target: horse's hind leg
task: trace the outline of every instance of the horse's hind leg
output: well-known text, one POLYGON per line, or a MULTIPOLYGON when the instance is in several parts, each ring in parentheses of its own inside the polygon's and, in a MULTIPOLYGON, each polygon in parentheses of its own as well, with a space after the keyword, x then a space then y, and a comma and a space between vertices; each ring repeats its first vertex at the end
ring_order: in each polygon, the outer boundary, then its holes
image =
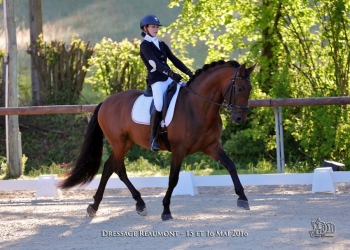
POLYGON ((130 181, 127 175, 124 160, 125 155, 128 151, 134 144, 134 142, 128 139, 125 139, 122 135, 122 138, 116 143, 117 140, 113 141, 111 144, 113 148, 115 157, 116 159, 116 167, 114 170, 117 175, 118 175, 120 180, 126 185, 130 192, 131 192, 132 196, 136 202, 136 210, 138 214, 142 216, 146 216, 147 212, 145 203, 142 198, 140 193, 133 185, 130 181))
POLYGON ((140 193, 133 185, 130 181, 127 175, 125 166, 124 161, 124 156, 122 157, 118 157, 117 164, 116 174, 117 174, 122 182, 126 185, 130 192, 131 192, 132 196, 136 202, 136 210, 138 214, 142 216, 146 216, 147 212, 145 203, 142 198, 140 193))
POLYGON ((98 209, 100 203, 103 197, 104 192, 106 185, 116 166, 115 163, 115 159, 113 154, 112 153, 106 162, 105 162, 103 171, 99 186, 93 198, 94 198, 94 203, 89 205, 87 209, 87 212, 90 217, 96 216, 95 215, 98 209))

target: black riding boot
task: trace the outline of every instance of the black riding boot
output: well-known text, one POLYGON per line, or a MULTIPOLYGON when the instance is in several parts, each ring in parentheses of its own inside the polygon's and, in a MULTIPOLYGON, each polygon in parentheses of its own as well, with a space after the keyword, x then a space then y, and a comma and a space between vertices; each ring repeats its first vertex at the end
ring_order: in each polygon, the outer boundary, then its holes
POLYGON ((152 112, 150 122, 151 129, 150 140, 150 147, 152 151, 159 151, 160 149, 160 147, 158 141, 158 129, 160 125, 162 112, 158 112, 155 108, 152 112))

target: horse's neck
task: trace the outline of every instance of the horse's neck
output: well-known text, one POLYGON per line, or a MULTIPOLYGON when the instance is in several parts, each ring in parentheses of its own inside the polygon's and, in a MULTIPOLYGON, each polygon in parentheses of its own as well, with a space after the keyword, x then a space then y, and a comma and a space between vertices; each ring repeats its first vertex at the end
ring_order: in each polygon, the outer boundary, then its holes
POLYGON ((194 84, 193 88, 196 92, 202 96, 217 102, 219 102, 223 100, 222 91, 223 87, 223 83, 225 80, 220 74, 218 70, 217 72, 213 73, 207 77, 201 79, 194 84))
POLYGON ((189 92, 186 98, 191 102, 192 102, 191 106, 196 107, 196 112, 213 113, 218 113, 221 104, 223 100, 222 93, 222 89, 218 83, 214 80, 210 81, 204 81, 201 83, 194 84, 188 87, 194 92, 189 92))

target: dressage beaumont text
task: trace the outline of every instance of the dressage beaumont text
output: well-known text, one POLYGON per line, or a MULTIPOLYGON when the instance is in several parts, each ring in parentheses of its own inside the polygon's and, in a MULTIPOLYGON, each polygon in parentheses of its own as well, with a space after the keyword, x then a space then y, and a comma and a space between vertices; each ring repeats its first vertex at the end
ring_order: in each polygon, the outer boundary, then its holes
POLYGON ((177 237, 180 235, 179 231, 133 231, 110 231, 102 230, 101 232, 101 236, 104 237, 150 237, 177 237))
POLYGON ((247 237, 249 233, 244 230, 237 230, 217 231, 219 230, 213 231, 198 231, 188 230, 183 233, 179 231, 142 231, 144 230, 136 231, 112 231, 102 230, 101 232, 101 236, 104 237, 176 237, 180 236, 191 237, 247 237))

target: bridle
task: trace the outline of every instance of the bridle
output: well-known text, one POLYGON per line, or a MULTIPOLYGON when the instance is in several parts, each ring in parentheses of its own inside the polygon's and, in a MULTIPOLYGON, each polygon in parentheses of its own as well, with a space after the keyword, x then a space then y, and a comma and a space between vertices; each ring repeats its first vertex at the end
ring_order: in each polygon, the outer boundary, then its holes
MULTIPOLYGON (((227 92, 230 92, 229 97, 229 102, 226 106, 227 110, 232 114, 235 113, 239 113, 237 112, 233 112, 233 108, 241 109, 245 112, 247 113, 249 109, 249 107, 236 104, 235 101, 235 94, 236 90, 235 81, 236 79, 240 79, 248 81, 250 81, 249 74, 248 77, 237 77, 237 73, 238 73, 241 67, 239 67, 235 70, 233 78, 231 79, 231 83, 229 89, 225 92, 224 97, 226 96, 227 92), (233 101, 231 104, 231 98, 233 95, 233 101)), ((226 103, 226 100, 225 101, 226 103)))
POLYGON ((232 78, 231 77, 231 82, 229 87, 226 91, 224 95, 224 98, 229 91, 229 100, 228 104, 226 100, 225 99, 223 104, 211 100, 196 93, 196 92, 184 85, 182 86, 186 89, 197 96, 222 108, 226 108, 230 113, 231 114, 238 113, 240 112, 234 112, 233 109, 240 109, 244 111, 242 112, 248 112, 249 108, 248 106, 239 105, 235 103, 235 98, 236 88, 235 83, 236 79, 242 79, 248 81, 250 81, 249 75, 248 77, 238 77, 237 74, 241 68, 241 66, 237 68, 236 69, 232 78), (233 95, 233 100, 231 104, 231 98, 233 95))

